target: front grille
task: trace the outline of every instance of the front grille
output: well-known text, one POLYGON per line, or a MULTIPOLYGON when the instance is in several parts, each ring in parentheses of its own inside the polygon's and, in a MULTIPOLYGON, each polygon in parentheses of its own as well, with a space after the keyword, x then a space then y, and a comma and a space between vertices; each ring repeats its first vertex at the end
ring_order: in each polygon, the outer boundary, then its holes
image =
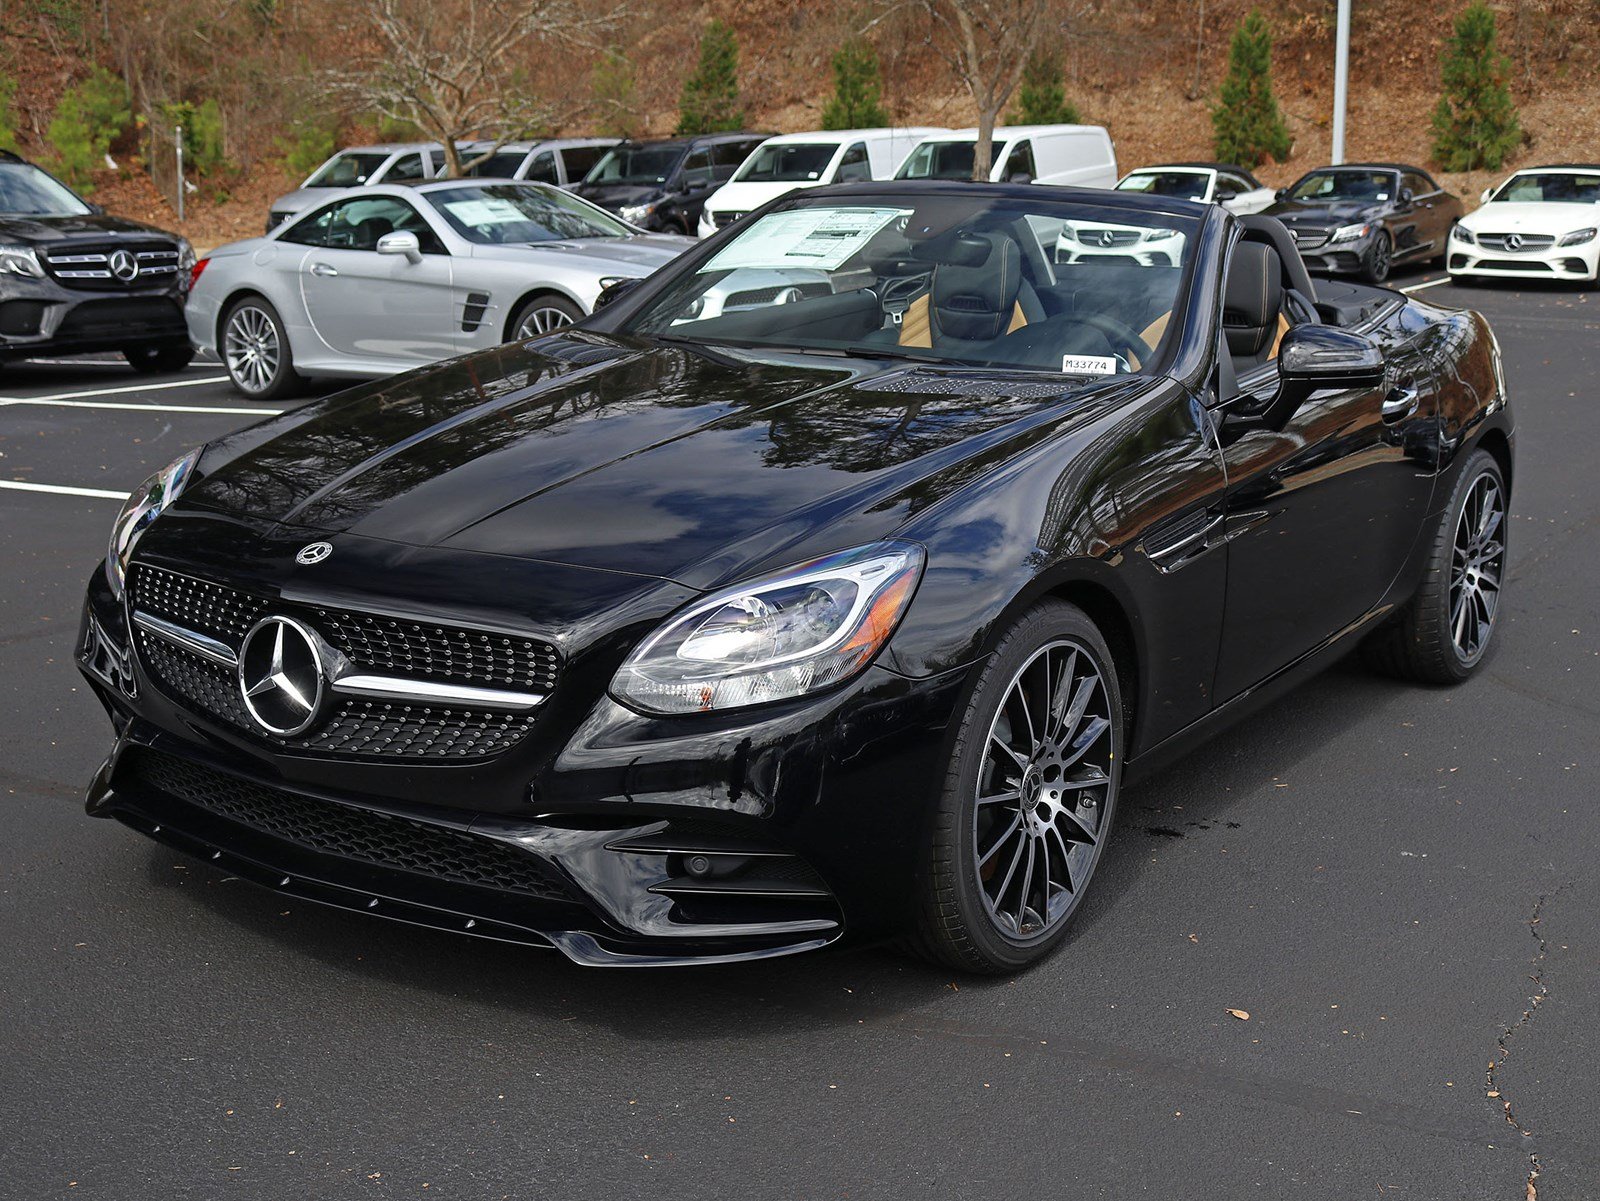
POLYGON ((187 334, 181 307, 173 295, 151 296, 81 300, 69 309, 56 330, 56 337, 119 337, 123 335, 169 335, 180 337, 187 334))
POLYGON ((1123 230, 1098 227, 1076 226, 1076 237, 1080 244, 1092 248, 1126 247, 1138 243, 1143 236, 1140 230, 1123 230))
POLYGON ((1548 250, 1555 242, 1554 235, 1527 234, 1486 233, 1477 235, 1478 244, 1487 249, 1508 253, 1534 253, 1548 250), (1516 246, 1508 245, 1508 239, 1519 239, 1516 246))
POLYGON ((499 842, 459 830, 300 795, 259 784, 175 756, 141 749, 123 769, 132 785, 158 791, 234 823, 312 851, 390 869, 420 874, 451 882, 523 893, 549 900, 571 900, 569 893, 532 856, 499 842))
POLYGON ((1326 231, 1310 229, 1290 229, 1297 246, 1302 249, 1309 249, 1321 247, 1327 242, 1329 236, 1326 231))
POLYGON ((724 308, 730 309, 771 305, 788 292, 794 300, 812 298, 831 294, 831 287, 824 283, 808 283, 799 285, 791 284, 732 292, 728 297, 724 308))
MULTIPOLYGON (((425 681, 546 694, 555 687, 560 665, 555 648, 537 640, 350 611, 273 602, 264 597, 163 569, 136 563, 130 578, 132 608, 208 636, 236 650, 251 627, 269 611, 301 618, 362 672, 425 681)), ((164 691, 187 706, 249 732, 277 747, 337 755, 449 761, 492 756, 510 749, 530 731, 536 719, 531 713, 333 696, 327 717, 307 731, 288 738, 267 735, 252 722, 243 704, 235 674, 228 667, 140 628, 137 641, 145 666, 164 691)))
POLYGON ((1548 273, 1553 270, 1549 263, 1542 261, 1481 259, 1477 265, 1482 269, 1500 271, 1530 273, 1548 273))
POLYGON ((140 242, 103 244, 77 243, 44 251, 40 259, 48 273, 65 287, 84 290, 121 291, 131 288, 169 282, 178 272, 179 250, 170 242, 140 242), (114 273, 112 260, 117 250, 126 250, 137 264, 138 272, 129 278, 114 273))

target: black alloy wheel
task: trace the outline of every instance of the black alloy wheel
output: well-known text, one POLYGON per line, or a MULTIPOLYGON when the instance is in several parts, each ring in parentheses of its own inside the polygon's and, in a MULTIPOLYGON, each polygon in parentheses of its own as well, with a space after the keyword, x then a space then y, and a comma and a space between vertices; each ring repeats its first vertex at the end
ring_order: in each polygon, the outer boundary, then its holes
POLYGON ((1369 283, 1380 284, 1387 280, 1392 266, 1392 249, 1389 237, 1386 231, 1380 231, 1374 239, 1362 261, 1361 270, 1361 278, 1369 283))
POLYGON ((923 956, 962 970, 992 974, 1013 972, 1040 960, 1061 942, 1087 890, 1111 828, 1121 771, 1123 726, 1121 695, 1112 655, 1101 633, 1079 608, 1053 601, 1028 613, 1007 633, 988 660, 958 728, 945 785, 935 810, 919 881, 919 924, 910 947, 923 956))
POLYGON ((193 347, 138 347, 128 348, 123 351, 125 359, 134 370, 143 373, 164 373, 182 371, 193 360, 195 352, 193 347))
POLYGON ((1367 643, 1368 661, 1386 673, 1426 683, 1451 684, 1466 680, 1484 661, 1501 611, 1506 573, 1508 494, 1501 469, 1492 455, 1479 448, 1467 459, 1434 538, 1422 584, 1408 605, 1367 643))

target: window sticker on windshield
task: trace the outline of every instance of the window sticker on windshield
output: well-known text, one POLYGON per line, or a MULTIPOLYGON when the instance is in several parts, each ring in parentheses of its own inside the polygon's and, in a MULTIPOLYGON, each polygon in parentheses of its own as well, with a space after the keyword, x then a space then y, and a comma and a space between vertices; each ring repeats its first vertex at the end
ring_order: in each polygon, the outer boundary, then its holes
POLYGON ((1086 374, 1090 375, 1107 374, 1115 374, 1119 366, 1115 357, 1108 356, 1074 355, 1063 355, 1061 371, 1065 374, 1086 374))
POLYGON ((505 200, 489 198, 448 203, 444 206, 452 215, 465 224, 475 226, 529 221, 529 216, 514 204, 505 200))
POLYGON ((816 207, 765 216, 700 270, 708 272, 754 267, 775 269, 806 267, 828 271, 837 269, 881 230, 904 213, 900 208, 835 209, 816 207))

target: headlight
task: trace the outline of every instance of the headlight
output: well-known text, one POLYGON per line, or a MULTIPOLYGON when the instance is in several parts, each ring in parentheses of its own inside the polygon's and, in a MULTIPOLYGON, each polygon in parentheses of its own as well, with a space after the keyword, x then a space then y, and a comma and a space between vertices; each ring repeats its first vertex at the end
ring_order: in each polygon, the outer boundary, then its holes
POLYGON ((655 205, 651 204, 642 204, 638 205, 623 205, 619 207, 618 214, 626 222, 636 225, 643 225, 654 211, 655 205))
POLYGON ((195 271, 196 261, 196 255, 192 244, 185 238, 179 238, 179 255, 177 267, 177 272, 181 287, 187 290, 191 286, 194 279, 198 277, 195 271))
POLYGON ((1476 245, 1476 239, 1471 230, 1462 225, 1458 224, 1451 229, 1451 237, 1460 242, 1467 245, 1476 245))
POLYGON ((113 528, 106 559, 107 574, 115 594, 121 597, 129 557, 140 534, 179 494, 186 484, 203 448, 196 448, 153 475, 136 488, 125 503, 113 528))
POLYGON ((924 564, 924 552, 913 544, 884 542, 836 554, 704 599, 653 634, 627 659, 612 681, 611 692, 617 699, 651 714, 678 714, 726 710, 802 696, 834 685, 864 669, 888 641, 909 603, 924 564))
POLYGON ((1597 234, 1597 227, 1589 227, 1568 233, 1559 240, 1559 246, 1571 246, 1584 244, 1593 240, 1597 234))
POLYGON ((598 282, 600 290, 603 291, 615 285, 634 279, 639 278, 634 276, 617 276, 604 276, 599 278, 598 282))
POLYGON ((0 245, 0 273, 8 273, 36 278, 44 278, 44 272, 34 251, 28 247, 0 245))
POLYGON ((1372 225, 1363 223, 1344 226, 1335 230, 1330 239, 1331 242, 1338 242, 1355 240, 1365 236, 1371 231, 1372 225))

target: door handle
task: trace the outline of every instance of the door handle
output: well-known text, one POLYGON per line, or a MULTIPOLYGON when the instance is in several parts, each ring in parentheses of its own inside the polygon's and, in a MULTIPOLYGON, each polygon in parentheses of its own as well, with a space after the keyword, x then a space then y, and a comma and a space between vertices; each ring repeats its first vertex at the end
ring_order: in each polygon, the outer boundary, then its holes
POLYGON ((324 277, 334 277, 339 274, 337 269, 327 264, 318 262, 311 265, 310 272, 312 275, 324 277))
POLYGON ((1402 420, 1415 412, 1420 404, 1420 390, 1413 385, 1395 386, 1386 396, 1382 404, 1382 418, 1387 423, 1393 423, 1402 420))

